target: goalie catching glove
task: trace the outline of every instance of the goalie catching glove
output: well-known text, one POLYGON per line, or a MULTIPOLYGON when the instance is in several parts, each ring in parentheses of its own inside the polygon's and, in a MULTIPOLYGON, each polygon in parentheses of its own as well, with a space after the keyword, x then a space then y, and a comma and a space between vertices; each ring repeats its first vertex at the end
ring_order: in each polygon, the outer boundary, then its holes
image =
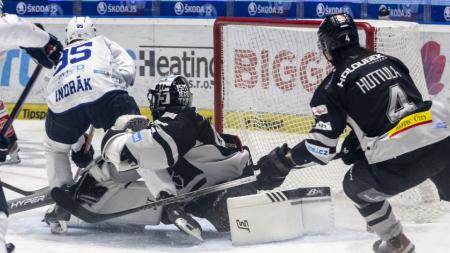
POLYGON ((272 189, 280 186, 284 181, 290 170, 295 167, 296 164, 289 158, 286 156, 290 150, 290 149, 286 143, 279 147, 278 147, 273 150, 267 155, 264 156, 258 161, 257 166, 261 173, 257 176, 256 187, 261 190, 272 190, 272 189))

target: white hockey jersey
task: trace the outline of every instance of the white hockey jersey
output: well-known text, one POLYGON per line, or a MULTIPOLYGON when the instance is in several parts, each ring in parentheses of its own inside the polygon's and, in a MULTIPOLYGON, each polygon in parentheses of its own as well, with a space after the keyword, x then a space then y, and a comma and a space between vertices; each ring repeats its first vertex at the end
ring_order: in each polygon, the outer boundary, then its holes
POLYGON ((37 47, 35 48, 44 47, 48 43, 49 39, 49 34, 42 30, 37 27, 33 24, 25 21, 16 15, 10 14, 5 14, 2 16, 0 16, 0 32, 1 36, 0 45, 0 62, 3 63, 5 55, 4 52, 5 51, 12 48, 23 47, 31 47, 29 48, 37 47))
POLYGON ((92 102, 100 98, 105 94, 114 90, 124 90, 133 82, 135 75, 135 65, 133 60, 126 51, 118 44, 101 35, 88 40, 79 41, 69 45, 64 50, 61 58, 53 74, 51 76, 47 88, 46 100, 50 110, 55 113, 61 113, 83 104, 92 102))

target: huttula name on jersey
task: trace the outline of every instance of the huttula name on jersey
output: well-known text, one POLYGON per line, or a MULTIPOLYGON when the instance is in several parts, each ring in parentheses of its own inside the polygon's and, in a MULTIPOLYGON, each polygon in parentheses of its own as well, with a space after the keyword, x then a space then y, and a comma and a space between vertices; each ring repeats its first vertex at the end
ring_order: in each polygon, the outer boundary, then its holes
POLYGON ((371 90, 377 86, 389 80, 390 80, 401 77, 403 76, 392 66, 388 66, 390 67, 383 67, 371 72, 368 74, 360 78, 356 83, 361 90, 363 94, 371 90))
POLYGON ((60 88, 58 88, 55 92, 55 101, 57 102, 73 94, 78 92, 92 90, 92 87, 90 83, 91 79, 89 78, 85 78, 81 79, 80 76, 77 76, 76 80, 72 80, 65 84, 60 88))

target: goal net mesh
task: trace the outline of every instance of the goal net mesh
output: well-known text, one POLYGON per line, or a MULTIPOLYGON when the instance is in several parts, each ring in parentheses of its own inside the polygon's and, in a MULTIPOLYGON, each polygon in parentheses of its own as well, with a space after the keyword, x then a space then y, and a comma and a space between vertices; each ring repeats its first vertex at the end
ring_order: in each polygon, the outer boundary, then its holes
MULTIPOLYGON (((276 147, 288 142, 290 148, 305 139, 314 121, 310 111, 309 102, 315 89, 332 69, 317 47, 317 29, 320 21, 278 21, 259 19, 223 19, 216 22, 215 29, 215 118, 216 128, 224 132, 239 135, 244 145, 249 146, 255 162, 276 147)), ((418 88, 427 99, 428 97, 420 54, 418 25, 413 23, 386 21, 359 21, 358 25, 361 44, 377 51, 397 57, 407 65, 418 88)), ((440 202, 437 192, 431 182, 427 181, 419 186, 390 199, 400 219, 416 222, 427 222, 436 220, 444 212, 449 211, 448 207, 440 202)), ((342 180, 349 167, 337 159, 325 166, 317 166, 291 171, 281 189, 316 186, 331 186, 334 198, 344 198, 342 187, 342 180)), ((345 136, 345 132, 340 139, 340 144, 345 136)))

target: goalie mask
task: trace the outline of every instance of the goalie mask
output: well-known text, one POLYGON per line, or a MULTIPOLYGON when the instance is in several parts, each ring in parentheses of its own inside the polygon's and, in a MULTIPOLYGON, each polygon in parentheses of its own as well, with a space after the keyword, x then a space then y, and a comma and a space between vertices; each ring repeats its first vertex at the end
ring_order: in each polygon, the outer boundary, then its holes
POLYGON ((193 94, 190 91, 188 80, 184 77, 179 75, 170 75, 159 80, 154 89, 149 89, 147 96, 150 104, 150 108, 152 112, 154 120, 159 118, 161 116, 167 111, 172 112, 176 112, 187 107, 191 107, 193 94))
POLYGON ((73 42, 81 40, 87 40, 96 37, 96 28, 93 22, 90 18, 91 17, 73 17, 67 26, 65 30, 66 34, 66 38, 65 40, 67 46, 73 42))
POLYGON ((320 50, 323 51, 328 60, 330 60, 329 56, 330 52, 334 51, 341 48, 352 46, 359 46, 359 40, 357 28, 351 16, 344 13, 339 13, 341 14, 330 15, 325 18, 319 27, 318 34, 318 45, 320 50))

